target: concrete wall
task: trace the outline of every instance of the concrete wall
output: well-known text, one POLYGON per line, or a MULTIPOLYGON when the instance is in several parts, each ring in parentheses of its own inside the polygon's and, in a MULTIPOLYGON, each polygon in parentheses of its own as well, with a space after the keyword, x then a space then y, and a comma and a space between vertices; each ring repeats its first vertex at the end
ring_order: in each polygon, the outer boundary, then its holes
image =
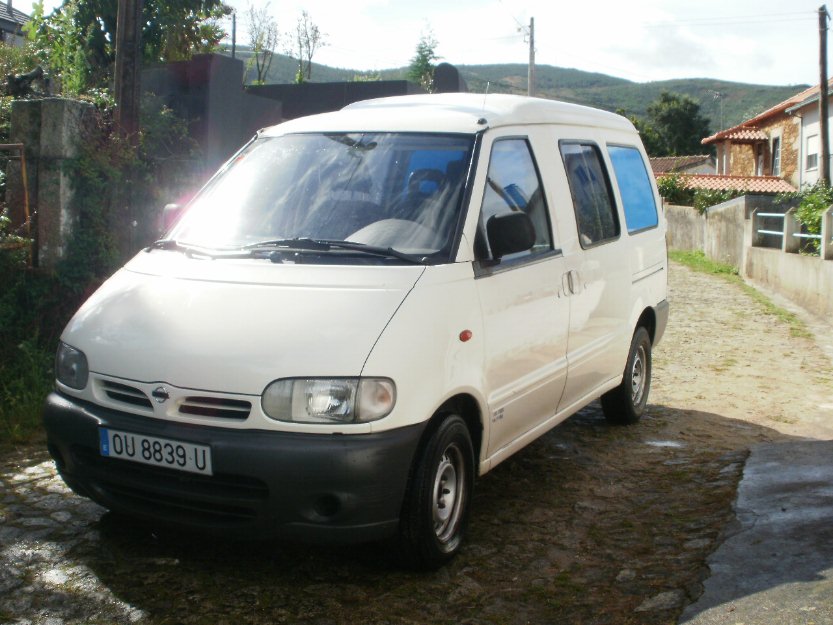
POLYGON ((779 293, 817 315, 828 318, 833 318, 833 261, 797 254, 784 253, 779 250, 751 247, 747 251, 746 262, 742 272, 744 276, 762 284, 779 293))
POLYGON ((246 86, 246 93, 282 102, 282 111, 284 119, 292 119, 303 116, 337 110, 349 104, 363 100, 383 97, 426 93, 418 85, 404 80, 316 83, 260 85, 246 86))
POLYGON ((706 221, 704 216, 700 214, 691 206, 665 205, 664 209, 668 225, 667 236, 668 246, 672 249, 688 251, 704 250, 705 242, 705 229, 706 221))
MULTIPOLYGON (((811 256, 782 252, 780 237, 775 237, 774 247, 760 247, 766 242, 753 231, 752 212, 757 209, 764 212, 785 212, 788 207, 777 203, 773 196, 744 196, 707 209, 703 216, 691 207, 667 205, 665 211, 668 224, 667 238, 670 249, 687 250, 701 250, 711 259, 736 266, 744 277, 760 283, 781 294, 817 315, 833 317, 833 261, 811 256)), ((783 222, 776 220, 779 227, 783 222)))
POLYGON ((709 208, 701 215, 693 207, 670 205, 665 206, 666 218, 668 222, 668 244, 670 248, 682 250, 702 250, 709 258, 738 267, 742 267, 744 251, 744 231, 746 222, 756 208, 773 210, 774 200, 773 196, 753 195, 746 195, 709 208))
POLYGON ((284 121, 281 102, 244 91, 243 84, 244 65, 241 60, 215 54, 197 55, 189 61, 171 63, 145 69, 142 73, 142 91, 151 93, 189 124, 191 136, 202 149, 206 171, 213 171, 226 160, 261 128, 284 121))

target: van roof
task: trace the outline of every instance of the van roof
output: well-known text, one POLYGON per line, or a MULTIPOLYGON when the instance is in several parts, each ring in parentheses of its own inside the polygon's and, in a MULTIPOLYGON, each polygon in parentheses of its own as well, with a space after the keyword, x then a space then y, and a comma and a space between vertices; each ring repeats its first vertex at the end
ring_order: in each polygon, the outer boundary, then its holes
POLYGON ((544 99, 502 94, 453 93, 392 97, 367 100, 348 105, 339 111, 295 119, 265 130, 263 134, 268 135, 302 132, 396 131, 473 133, 489 128, 511 125, 540 124, 564 124, 634 131, 633 125, 624 117, 589 107, 544 99))

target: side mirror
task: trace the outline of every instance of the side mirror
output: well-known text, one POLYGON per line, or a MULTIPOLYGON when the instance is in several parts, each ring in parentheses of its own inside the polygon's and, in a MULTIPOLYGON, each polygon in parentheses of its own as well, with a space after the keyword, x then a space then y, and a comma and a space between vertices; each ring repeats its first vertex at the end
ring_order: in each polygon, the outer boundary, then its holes
POLYGON ((172 226, 179 220, 183 213, 183 206, 175 203, 166 204, 162 213, 162 221, 160 229, 162 233, 169 231, 172 226))
POLYGON ((536 237, 534 227, 531 220, 527 214, 520 211, 491 216, 486 224, 487 236, 493 256, 497 260, 506 255, 528 250, 533 247, 536 237))

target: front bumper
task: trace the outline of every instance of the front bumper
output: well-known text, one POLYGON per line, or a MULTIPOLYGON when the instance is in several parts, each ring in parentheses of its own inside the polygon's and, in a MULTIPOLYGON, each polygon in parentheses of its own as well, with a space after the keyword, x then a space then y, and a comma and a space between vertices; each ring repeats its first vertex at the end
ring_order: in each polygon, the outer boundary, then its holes
POLYGON ((364 435, 308 434, 195 426, 133 415, 87 403, 54 392, 45 400, 44 419, 50 452, 64 480, 73 490, 116 512, 184 528, 196 528, 244 537, 282 536, 318 542, 358 542, 383 538, 395 533, 413 458, 424 427, 420 425, 364 435), (113 429, 211 446, 214 476, 198 475, 101 456, 99 452, 99 426, 113 429))

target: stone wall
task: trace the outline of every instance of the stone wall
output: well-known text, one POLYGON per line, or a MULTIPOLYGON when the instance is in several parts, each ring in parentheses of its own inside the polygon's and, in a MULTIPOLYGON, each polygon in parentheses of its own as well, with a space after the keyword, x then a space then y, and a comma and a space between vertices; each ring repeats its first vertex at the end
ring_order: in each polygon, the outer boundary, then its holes
MULTIPOLYGON (((34 261, 38 266, 51 267, 64 256, 66 243, 77 220, 77 215, 71 210, 72 189, 69 177, 65 170, 66 161, 77 156, 79 146, 91 130, 96 107, 89 103, 59 98, 48 98, 41 100, 17 100, 12 103, 11 124, 11 139, 13 143, 22 143, 25 147, 30 210, 36 251, 34 261)), ((7 200, 14 225, 23 222, 24 195, 19 161, 10 161, 7 173, 7 200)))

